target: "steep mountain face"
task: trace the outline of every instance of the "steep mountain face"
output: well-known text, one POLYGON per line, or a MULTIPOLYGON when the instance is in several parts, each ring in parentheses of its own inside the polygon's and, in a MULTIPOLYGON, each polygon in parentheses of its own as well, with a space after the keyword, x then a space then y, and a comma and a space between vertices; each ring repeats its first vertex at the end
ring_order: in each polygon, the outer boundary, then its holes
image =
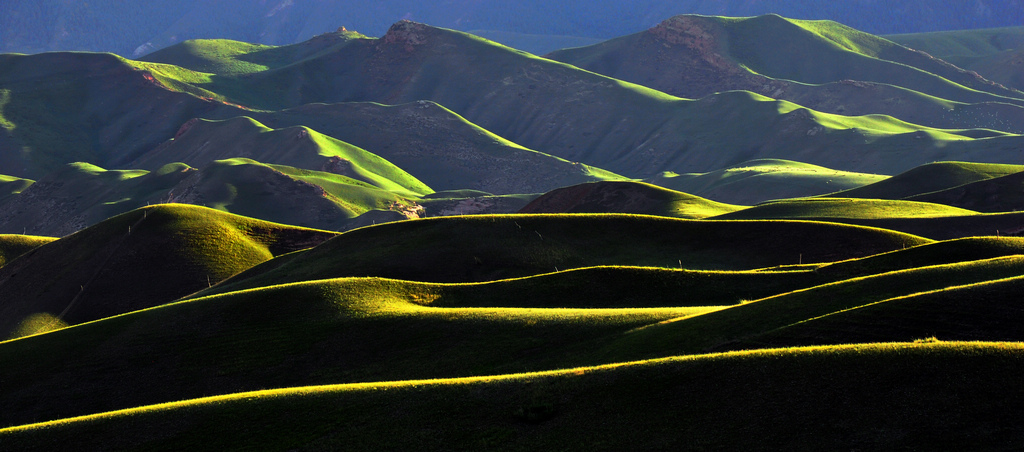
POLYGON ((696 98, 727 90, 748 90, 773 98, 787 100, 819 111, 848 115, 885 114, 913 123, 943 128, 966 128, 981 127, 1016 132, 1024 131, 1024 92, 1014 91, 948 64, 836 23, 815 21, 799 21, 771 15, 745 19, 696 16, 675 16, 646 31, 590 46, 553 52, 546 57, 612 77, 647 86, 676 96, 696 98))

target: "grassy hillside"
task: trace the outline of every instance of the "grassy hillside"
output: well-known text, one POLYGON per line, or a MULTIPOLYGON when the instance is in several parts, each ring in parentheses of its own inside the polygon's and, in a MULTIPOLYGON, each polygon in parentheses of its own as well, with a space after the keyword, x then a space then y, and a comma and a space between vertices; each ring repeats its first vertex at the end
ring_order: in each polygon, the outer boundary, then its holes
POLYGON ((6 234, 0 234, 0 267, 2 267, 14 259, 42 245, 56 240, 57 238, 26 235, 6 234))
POLYGON ((940 204, 912 201, 846 198, 809 198, 774 201, 765 203, 745 209, 717 216, 715 219, 849 219, 882 219, 947 217, 976 215, 976 212, 940 204))
POLYGON ((1024 93, 1010 90, 942 62, 926 58, 883 39, 833 22, 795 20, 772 16, 739 19, 684 15, 671 18, 648 30, 589 46, 552 52, 547 57, 605 75, 646 86, 680 97, 699 98, 726 90, 748 90, 773 98, 787 100, 819 111, 849 115, 884 114, 917 124, 943 128, 963 128, 982 127, 1015 132, 1024 131, 1024 93))
POLYGON ((710 217, 738 210, 744 207, 715 202, 685 193, 637 182, 601 182, 562 188, 548 193, 536 199, 518 212, 523 213, 622 213, 641 214, 694 219, 710 217))
POLYGON ((886 38, 911 48, 923 51, 968 70, 974 71, 991 80, 1019 90, 1024 90, 1024 77, 1017 68, 1024 53, 1024 27, 1014 27, 960 30, 924 33, 887 35, 886 38))
POLYGON ((938 203, 984 212, 1007 212, 1024 210, 1024 199, 1021 199, 1022 187, 1024 183, 1024 171, 965 184, 944 190, 912 196, 909 200, 938 203))
POLYGON ((835 170, 805 163, 776 159, 760 159, 741 163, 730 167, 704 173, 684 173, 666 172, 644 180, 650 183, 722 202, 746 205, 751 205, 770 200, 811 196, 855 188, 883 180, 888 176, 835 170))
POLYGON ((314 246, 335 234, 327 232, 288 226, 232 215, 202 207, 169 204, 144 208, 116 216, 64 238, 42 245, 31 254, 0 267, 0 289, 5 295, 0 311, 0 337, 9 337, 22 321, 36 314, 45 313, 72 325, 165 303, 216 283, 252 266, 281 254, 314 246))
POLYGON ((280 129, 271 129, 247 116, 221 121, 199 120, 184 127, 173 140, 168 141, 136 162, 140 167, 147 168, 175 159, 193 166, 204 166, 216 160, 243 157, 257 157, 261 162, 334 172, 381 189, 413 196, 433 192, 430 188, 411 175, 381 157, 349 144, 319 133, 306 127, 295 127, 280 129))
POLYGON ((350 231, 310 251, 258 266, 205 293, 215 293, 294 282, 351 276, 372 276, 419 281, 446 282, 484 281, 533 275, 574 268, 608 265, 621 265, 710 270, 745 270, 788 264, 826 262, 864 256, 929 242, 918 237, 882 230, 812 222, 770 221, 707 221, 674 219, 650 216, 581 214, 577 215, 495 215, 435 218, 379 225, 350 231))
POLYGON ((1009 175, 1024 171, 1024 165, 1010 164, 983 164, 951 161, 930 163, 919 166, 894 176, 865 186, 834 193, 826 196, 848 198, 905 199, 924 194, 948 189, 971 183, 1009 175))
POLYGON ((449 450, 453 445, 480 450, 532 450, 556 447, 568 450, 643 448, 803 449, 860 447, 870 449, 919 448, 1002 449, 1023 441, 1016 423, 1023 397, 1012 376, 1021 370, 1019 343, 953 343, 883 344, 690 356, 530 374, 507 375, 482 378, 307 387, 184 401, 0 431, 3 440, 22 450, 43 450, 72 441, 107 444, 120 448, 162 449, 251 447, 307 450, 324 448, 449 450))
POLYGON ((793 104, 745 93, 725 93, 697 101, 687 101, 513 50, 470 35, 405 21, 397 23, 382 39, 351 39, 333 51, 278 68, 242 76, 224 76, 201 87, 220 93, 241 104, 264 109, 279 109, 314 102, 372 101, 391 104, 428 100, 437 102, 479 126, 522 145, 575 162, 582 162, 631 177, 648 176, 667 170, 679 172, 707 171, 762 157, 787 158, 849 170, 891 173, 950 155, 963 155, 970 159, 1007 159, 1018 138, 984 130, 938 131, 884 117, 843 117, 805 110, 793 104), (983 143, 969 138, 996 137, 983 143), (710 149, 731 149, 726 154, 710 149))

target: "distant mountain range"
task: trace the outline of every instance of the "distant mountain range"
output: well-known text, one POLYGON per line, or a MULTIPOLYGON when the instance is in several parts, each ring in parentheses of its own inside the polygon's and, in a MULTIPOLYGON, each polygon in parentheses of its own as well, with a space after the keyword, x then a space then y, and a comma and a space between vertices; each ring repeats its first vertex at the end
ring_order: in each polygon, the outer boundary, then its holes
MULTIPOLYGON (((924 0, 856 0, 837 2, 818 0, 739 0, 717 1, 687 0, 587 1, 557 0, 504 2, 492 0, 450 0, 442 2, 339 0, 173 0, 157 0, 129 3, 107 0, 83 2, 11 0, 0 2, 0 52, 32 52, 63 50, 107 51, 133 58, 187 39, 221 38, 275 45, 291 44, 345 26, 371 36, 380 36, 396 20, 409 19, 441 27, 488 33, 490 37, 532 45, 533 38, 512 35, 547 35, 606 39, 642 31, 670 16, 687 13, 711 15, 750 16, 777 13, 790 18, 836 20, 863 31, 879 34, 919 32, 1024 25, 1024 0, 978 0, 947 2, 924 0)), ((551 51, 558 47, 532 47, 531 52, 551 51)))
POLYGON ((2 169, 0 231, 63 235, 129 209, 160 202, 185 202, 290 224, 338 230, 379 221, 450 214, 513 212, 546 191, 587 182, 641 180, 724 203, 749 205, 771 199, 823 194, 857 187, 929 162, 947 160, 1020 164, 1024 138, 1024 93, 928 55, 834 22, 795 20, 772 15, 741 19, 685 15, 672 17, 645 31, 580 48, 562 50, 541 58, 469 34, 410 21, 398 21, 379 39, 346 30, 326 33, 293 45, 271 46, 227 40, 192 40, 173 45, 136 60, 100 53, 54 52, 35 55, 0 54, 0 162, 2 169), (44 198, 51 208, 35 209, 44 198))

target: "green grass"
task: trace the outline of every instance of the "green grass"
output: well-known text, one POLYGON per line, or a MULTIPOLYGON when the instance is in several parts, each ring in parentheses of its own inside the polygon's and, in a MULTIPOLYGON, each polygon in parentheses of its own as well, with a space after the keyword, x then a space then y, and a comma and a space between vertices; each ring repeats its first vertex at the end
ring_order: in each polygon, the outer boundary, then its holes
POLYGON ((805 163, 778 159, 758 159, 721 169, 704 173, 680 173, 666 172, 644 181, 675 190, 725 202, 750 205, 774 199, 810 196, 859 187, 883 180, 888 176, 881 175, 842 171, 805 163))
POLYGON ((674 219, 652 216, 577 214, 573 215, 492 215, 434 218, 372 226, 347 232, 302 255, 289 257, 286 263, 268 262, 264 268, 258 266, 213 289, 218 292, 293 282, 350 276, 375 276, 399 279, 438 282, 473 282, 520 277, 576 268, 609 265, 645 266, 702 270, 746 270, 786 264, 825 262, 864 256, 929 242, 918 237, 877 229, 855 228, 825 223, 781 221, 707 221, 674 219))
MULTIPOLYGON (((650 326, 609 342, 600 356, 612 362, 623 356, 635 356, 637 350, 645 350, 646 357, 697 353, 726 350, 757 342, 759 337, 789 326, 857 308, 893 298, 1019 276, 1024 268, 1024 259, 1019 255, 940 265, 919 267, 844 280, 771 296, 700 316, 650 326)), ((905 331, 879 328, 876 332, 878 340, 913 340, 905 331)), ((992 339, 1020 340, 1018 336, 1010 338, 1004 336, 1005 329, 993 330, 994 338, 980 329, 976 334, 992 339)), ((906 318, 907 324, 914 324, 915 318, 906 318)))
POLYGON ((849 198, 805 198, 769 202, 745 209, 715 217, 717 219, 883 219, 946 217, 978 215, 976 212, 940 204, 913 201, 849 198))
POLYGON ((640 182, 597 182, 559 189, 539 197, 521 210, 522 213, 624 213, 654 215, 679 218, 697 219, 715 216, 739 210, 746 207, 712 201, 693 195, 640 182))
MULTIPOLYGON (((5 383, 1 425, 24 423, 33 418, 50 419, 187 398, 265 388, 343 382, 483 375, 546 369, 552 357, 567 346, 626 331, 650 323, 720 308, 713 306, 637 309, 446 308, 421 306, 427 295, 472 289, 371 278, 351 278, 298 283, 196 299, 96 321, 37 336, 0 343, 0 375, 5 383), (33 403, 31 394, 49 386, 51 397, 33 403), (128 388, 118 382, 127 380, 148 382, 128 388), (87 378, 66 386, 59 383, 68 379, 87 378), (87 375, 80 374, 82 368, 95 369, 87 375)), ((480 288, 493 293, 507 290, 501 284, 480 288)), ((611 292, 601 304, 614 305, 611 292)))
POLYGON ((0 268, 19 256, 40 246, 58 239, 51 237, 45 237, 28 235, 12 234, 0 234, 0 268))
POLYGON ((1023 440, 1017 424, 1024 396, 1013 376, 1020 372, 1022 351, 1020 343, 938 343, 899 343, 793 349, 681 357, 536 373, 447 380, 388 382, 279 389, 168 403, 2 430, 0 438, 18 450, 51 450, 64 444, 100 444, 124 450, 173 450, 215 448, 304 449, 531 450, 556 448, 565 450, 690 448, 705 449, 949 449, 1009 449, 1023 440))
POLYGON ((830 194, 831 197, 854 198, 901 199, 952 188, 971 183, 1004 176, 1024 171, 1024 165, 1010 164, 996 164, 948 161, 924 164, 886 179, 861 187, 830 194))
POLYGON ((0 336, 7 338, 22 320, 39 313, 48 313, 70 324, 75 324, 165 303, 216 283, 252 266, 284 253, 313 246, 334 235, 328 232, 283 225, 233 215, 202 207, 167 204, 138 209, 109 219, 71 235, 39 247, 31 254, 0 268, 0 292, 5 293, 5 302, 0 308, 0 336))

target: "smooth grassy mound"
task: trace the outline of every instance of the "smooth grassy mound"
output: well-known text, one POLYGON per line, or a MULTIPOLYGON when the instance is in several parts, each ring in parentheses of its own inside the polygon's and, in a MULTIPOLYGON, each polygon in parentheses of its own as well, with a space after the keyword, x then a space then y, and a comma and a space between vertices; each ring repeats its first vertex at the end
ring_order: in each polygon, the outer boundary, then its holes
POLYGON ((1024 171, 1024 165, 974 163, 949 161, 925 164, 872 184, 861 187, 830 194, 829 197, 888 199, 906 199, 914 196, 952 188, 971 183, 1009 175, 1024 171))
POLYGON ((844 219, 926 218, 978 215, 978 212, 939 204, 911 201, 845 198, 806 198, 801 199, 774 201, 715 217, 715 219, 844 219))
POLYGON ((1024 255, 1024 238, 1014 237, 998 237, 990 236, 962 238, 940 241, 866 257, 821 265, 814 270, 815 274, 831 279, 838 280, 905 269, 987 259, 1015 255, 1024 255))
MULTIPOLYGON (((648 357, 728 350, 738 348, 755 348, 760 336, 773 333, 779 329, 865 306, 893 298, 1016 277, 1024 270, 1024 257, 1019 255, 974 261, 907 269, 844 280, 776 295, 692 318, 649 326, 609 342, 603 351, 596 354, 614 362, 618 356, 635 356, 640 349, 648 357)), ((914 340, 918 337, 907 336, 907 329, 873 328, 877 340, 896 341, 914 340)), ((972 333, 990 340, 1006 340, 1007 328, 994 328, 989 336, 983 325, 964 325, 972 333)), ((1005 306, 994 306, 990 314, 1009 312, 1005 306)), ((969 299, 964 303, 985 303, 984 299, 969 299)), ((1010 319, 1024 319, 1019 309, 1010 319)), ((906 323, 912 325, 918 318, 906 318, 906 323)), ((1024 338, 1016 331, 1012 341, 1024 338)), ((803 338, 794 345, 806 344, 803 338)))
POLYGON ((1024 235, 1024 222, 1024 213, 1020 212, 984 214, 944 217, 898 218, 832 218, 828 220, 848 224, 854 224, 893 230, 937 240, 945 240, 959 238, 982 236, 1017 236, 1024 235))
POLYGON ((864 186, 888 178, 882 175, 842 171, 799 162, 777 159, 757 159, 711 172, 682 174, 667 172, 644 181, 657 185, 707 198, 729 203, 751 205, 769 200, 812 196, 864 186))
POLYGON ((51 237, 47 237, 13 234, 0 234, 0 267, 2 267, 14 259, 40 246, 51 242, 58 239, 51 237))
POLYGON ((519 213, 537 214, 542 213, 624 213, 653 215, 692 219, 711 217, 742 209, 744 207, 715 202, 696 196, 640 182, 599 182, 563 188, 550 192, 536 199, 519 211, 519 213))
POLYGON ((1015 376, 1024 369, 1024 348, 1018 343, 949 343, 899 343, 789 349, 683 357, 527 374, 445 380, 389 382, 282 389, 189 400, 0 430, 0 439, 17 450, 51 450, 67 444, 101 444, 110 448, 160 450, 253 448, 291 450, 337 449, 358 450, 403 449, 429 450, 650 449, 797 450, 857 448, 875 450, 904 448, 994 450, 1013 448, 1024 440, 1017 422, 1023 416, 1024 394, 1015 376))
POLYGON ((31 254, 0 268, 0 290, 4 295, 0 308, 0 337, 8 337, 22 320, 36 313, 48 313, 71 325, 162 304, 209 286, 250 267, 284 253, 314 246, 331 237, 334 233, 277 224, 229 214, 202 207, 168 204, 139 209, 109 219, 71 235, 39 247, 31 254))
POLYGON ((887 299, 786 326, 747 341, 741 341, 737 348, 771 347, 773 343, 789 346, 804 344, 831 344, 887 341, 895 337, 908 338, 931 338, 935 340, 995 340, 1001 338, 1020 341, 1019 328, 1024 307, 1019 294, 1024 287, 1024 277, 1016 276, 1004 279, 964 285, 887 299))
MULTIPOLYGON (((593 341, 649 324, 718 309, 715 305, 648 309, 447 308, 424 306, 427 302, 507 292, 503 283, 482 287, 452 287, 375 278, 351 278, 298 283, 202 298, 116 316, 41 335, 0 343, 0 371, 6 394, 0 402, 0 425, 10 425, 183 399, 257 389, 345 382, 471 376, 557 368, 565 357, 586 357, 575 350, 593 348, 593 341), (146 381, 145 385, 124 385, 124 381, 146 381)), ((630 286, 629 274, 620 275, 620 287, 610 293, 581 292, 596 296, 598 305, 615 305, 613 297, 630 286)), ((589 303, 584 299, 563 294, 567 305, 589 303)), ((542 293, 547 280, 538 279, 532 293, 542 293)))
POLYGON ((308 252, 256 267, 213 289, 220 292, 294 282, 350 276, 374 276, 418 281, 453 282, 485 281, 533 275, 574 268, 608 265, 620 265, 713 270, 745 270, 787 264, 826 262, 864 256, 929 242, 918 237, 876 229, 855 228, 827 223, 780 221, 715 221, 687 220, 648 216, 579 214, 575 215, 494 215, 436 218, 386 224, 350 231, 308 252))
POLYGON ((1024 168, 1021 172, 965 184, 954 188, 917 195, 907 198, 908 200, 938 203, 984 212, 1007 212, 1024 210, 1024 168))

